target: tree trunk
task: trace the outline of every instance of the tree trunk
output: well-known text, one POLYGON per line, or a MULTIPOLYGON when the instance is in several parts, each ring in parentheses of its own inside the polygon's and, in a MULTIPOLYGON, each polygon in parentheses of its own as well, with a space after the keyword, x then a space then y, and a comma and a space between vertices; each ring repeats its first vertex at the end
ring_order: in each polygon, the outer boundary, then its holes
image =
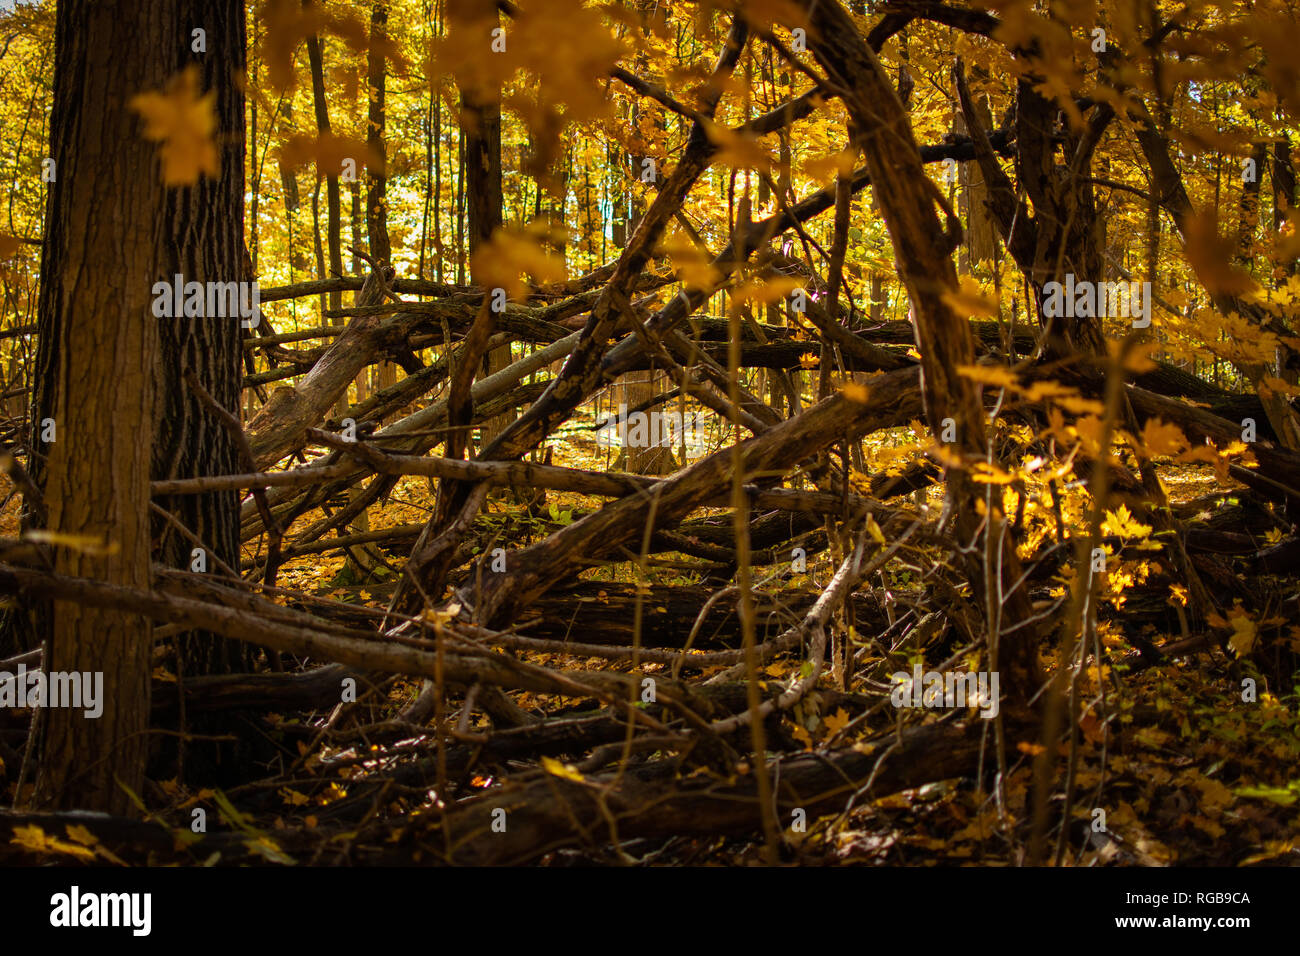
MULTIPOLYGON (((327 188, 327 216, 329 268, 334 275, 343 275, 340 232, 341 202, 339 182, 339 170, 330 170, 325 173, 327 188)), ((318 36, 307 37, 307 43, 313 90, 313 98, 318 134, 323 136, 332 133, 324 85, 323 46, 318 36)), ((336 310, 341 309, 341 292, 332 290, 329 294, 329 308, 336 310)))
MULTIPOLYGON (((254 281, 243 240, 244 214, 245 96, 231 77, 245 73, 245 14, 243 0, 187 0, 176 5, 177 35, 187 36, 193 24, 203 23, 208 53, 196 53, 177 47, 201 72, 203 90, 216 90, 215 109, 222 152, 220 179, 203 178, 193 188, 168 190, 160 253, 163 264, 159 278, 182 274, 187 282, 254 281)), ((233 435, 185 382, 185 373, 192 370, 205 391, 223 408, 238 416, 242 373, 241 322, 240 317, 158 319, 160 350, 157 436, 153 451, 153 478, 159 480, 234 473, 241 469, 233 435)), ((222 564, 239 567, 239 499, 235 492, 218 492, 155 500, 201 541, 207 570, 212 574, 222 564)), ((252 667, 253 648, 210 633, 195 631, 177 637, 178 663, 183 678, 248 671, 252 667)), ((222 779, 222 770, 231 771, 246 751, 239 743, 180 742, 192 759, 181 759, 179 768, 193 784, 222 779)), ((169 523, 155 517, 156 560, 169 567, 191 570, 196 546, 169 523)), ((236 727, 227 717, 212 714, 183 728, 204 735, 234 734, 236 727)))
MULTIPOLYGON (((477 92, 463 89, 461 122, 465 140, 465 166, 468 209, 469 254, 471 258, 470 282, 481 284, 472 266, 473 253, 502 225, 502 204, 501 116, 499 98, 486 97, 477 92)), ((493 374, 512 363, 511 346, 505 345, 488 351, 484 364, 484 374, 493 374)), ((485 445, 514 420, 514 414, 508 412, 494 418, 483 426, 481 444, 485 445)))
MULTIPOLYGON (((44 492, 50 532, 69 537, 56 551, 55 572, 139 588, 150 587, 150 474, 196 475, 199 450, 220 460, 230 441, 178 382, 188 364, 228 409, 238 407, 239 320, 155 319, 151 310, 154 283, 181 271, 187 281, 242 279, 242 216, 229 217, 228 199, 243 207, 243 99, 229 73, 243 74, 244 16, 241 1, 199 4, 138 0, 129 3, 64 0, 57 9, 55 99, 51 117, 51 152, 60 174, 50 193, 42 266, 36 428, 44 417, 54 418, 58 432, 36 477, 44 492), (199 21, 221 51, 204 85, 214 83, 225 152, 221 179, 181 188, 164 188, 154 145, 140 135, 140 121, 125 105, 134 94, 163 87, 184 64, 191 27, 199 21)), ((48 672, 102 673, 102 716, 89 720, 79 708, 44 708, 44 737, 35 800, 39 805, 132 815, 143 781, 148 744, 152 624, 139 614, 57 601, 40 621, 48 672)), ((177 515, 214 548, 235 552, 237 520, 233 494, 192 497, 177 515)), ((173 558, 182 550, 174 540, 164 540, 173 558)))
MULTIPOLYGON (((385 264, 392 260, 387 218, 386 131, 385 82, 386 73, 382 42, 386 32, 389 14, 387 3, 375 2, 371 9, 371 44, 367 58, 369 94, 367 143, 371 152, 379 161, 377 168, 367 170, 366 228, 370 255, 385 264)), ((378 364, 374 384, 376 391, 396 384, 398 365, 384 359, 378 364)))

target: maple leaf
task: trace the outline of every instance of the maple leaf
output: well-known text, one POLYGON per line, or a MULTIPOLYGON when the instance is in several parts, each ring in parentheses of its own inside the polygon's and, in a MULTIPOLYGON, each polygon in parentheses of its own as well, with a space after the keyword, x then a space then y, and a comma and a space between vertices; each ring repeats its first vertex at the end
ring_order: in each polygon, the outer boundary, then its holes
POLYGON ((219 175, 220 165, 218 151, 213 137, 216 130, 215 89, 201 95, 199 88, 199 70, 191 65, 170 81, 163 93, 149 92, 138 94, 129 101, 128 106, 143 117, 145 122, 143 134, 147 139, 161 143, 159 153, 162 164, 162 180, 168 186, 194 185, 203 173, 215 179, 219 175))
POLYGON ((711 290, 723 277, 722 272, 713 265, 709 257, 695 245, 682 237, 674 237, 661 243, 656 251, 657 255, 670 257, 676 277, 681 281, 688 290, 711 290))
POLYGON ((1257 627, 1254 621, 1239 607, 1234 607, 1230 613, 1228 622, 1231 626, 1233 631, 1228 643, 1238 658, 1243 657, 1249 654, 1255 645, 1258 635, 1257 627))
POLYGON ((92 850, 60 839, 45 833, 41 827, 35 824, 27 826, 14 826, 13 835, 10 842, 37 853, 60 853, 86 860, 93 860, 95 855, 92 850))
POLYGON ((844 708, 840 706, 834 714, 825 718, 824 722, 829 735, 833 735, 837 734, 845 728, 850 722, 850 718, 844 708))
POLYGON ((853 174, 855 154, 852 150, 845 149, 823 157, 811 159, 804 164, 802 171, 803 175, 811 179, 823 182, 830 180, 836 175, 847 176, 853 174))
POLYGON ((85 827, 81 825, 68 824, 65 828, 68 837, 73 841, 84 846, 92 847, 99 843, 99 838, 85 827))
POLYGON ((1188 447, 1188 442, 1181 429, 1158 418, 1147 419, 1144 425, 1140 443, 1151 457, 1174 455, 1188 447))
POLYGON ((732 300, 737 303, 766 304, 783 299, 796 289, 801 288, 803 284, 800 280, 790 277, 778 277, 765 282, 754 281, 746 283, 735 288, 732 293, 732 300))
POLYGON ((1120 504, 1116 510, 1106 512, 1103 528, 1104 534, 1117 536, 1123 539, 1135 538, 1144 539, 1150 535, 1153 528, 1136 520, 1126 505, 1120 504))

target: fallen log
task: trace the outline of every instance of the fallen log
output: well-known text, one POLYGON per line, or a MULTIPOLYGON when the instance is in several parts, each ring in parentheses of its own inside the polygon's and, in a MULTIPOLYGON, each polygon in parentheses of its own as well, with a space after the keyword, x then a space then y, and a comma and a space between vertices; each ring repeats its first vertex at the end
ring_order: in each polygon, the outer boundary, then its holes
MULTIPOLYGON (((443 816, 431 814, 419 818, 425 823, 385 854, 386 861, 431 862, 464 865, 518 865, 535 861, 560 847, 598 847, 635 838, 655 838, 686 834, 739 834, 760 832, 762 827, 754 772, 726 780, 706 773, 682 778, 678 760, 661 760, 575 781, 542 771, 530 774, 456 805, 443 816), (505 833, 492 826, 504 811, 505 833)), ((788 822, 796 809, 804 810, 809 818, 842 811, 848 806, 939 780, 976 775, 990 722, 931 723, 850 748, 772 760, 766 773, 774 780, 778 819, 788 822)))

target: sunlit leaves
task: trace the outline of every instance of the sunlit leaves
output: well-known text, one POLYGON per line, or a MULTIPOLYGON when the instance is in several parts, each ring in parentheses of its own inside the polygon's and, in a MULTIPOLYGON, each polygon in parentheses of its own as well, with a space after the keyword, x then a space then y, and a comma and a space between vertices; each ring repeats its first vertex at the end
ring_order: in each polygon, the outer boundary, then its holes
POLYGON ((1144 524, 1136 519, 1125 504, 1120 504, 1116 509, 1106 511, 1102 530, 1105 535, 1116 536, 1127 541, 1132 540, 1142 541, 1149 537, 1153 529, 1151 525, 1144 524))
POLYGON ((802 287, 804 283, 798 279, 782 276, 763 281, 748 281, 736 287, 731 296, 734 303, 741 304, 762 305, 779 301, 789 296, 793 291, 802 287))
POLYGON ((847 382, 841 388, 841 392, 850 400, 860 404, 867 404, 869 400, 870 390, 867 386, 852 382, 847 382))
POLYGON ((1259 637, 1257 622, 1239 605, 1235 605, 1229 610, 1227 619, 1217 613, 1210 616, 1209 623, 1218 628, 1231 632, 1228 641, 1230 647, 1238 658, 1250 655, 1259 637))
POLYGON ((811 180, 829 184, 837 175, 848 176, 854 171, 856 152, 850 149, 844 149, 827 155, 808 159, 802 166, 802 173, 811 180))
POLYGON ((58 854, 75 858, 82 861, 94 860, 95 852, 83 845, 63 840, 46 833, 38 824, 14 826, 10 843, 39 855, 58 854))
POLYGON ((984 365, 962 365, 957 368, 958 373, 964 377, 979 384, 1000 388, 1014 388, 1018 386, 1018 380, 1014 373, 1008 368, 1004 366, 984 365))

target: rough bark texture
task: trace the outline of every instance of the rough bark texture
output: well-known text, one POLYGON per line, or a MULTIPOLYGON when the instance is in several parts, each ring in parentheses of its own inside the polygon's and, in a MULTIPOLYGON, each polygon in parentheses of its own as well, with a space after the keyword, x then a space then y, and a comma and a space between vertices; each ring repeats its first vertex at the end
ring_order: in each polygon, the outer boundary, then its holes
MULTIPOLYGON (((57 7, 55 100, 51 118, 51 150, 59 175, 50 191, 43 253, 36 423, 52 417, 59 428, 56 442, 36 445, 48 458, 38 475, 48 507, 48 530, 67 537, 56 549, 55 571, 131 587, 149 586, 149 487, 157 389, 153 378, 159 347, 157 323, 151 312, 153 282, 166 268, 162 247, 170 203, 162 186, 154 146, 140 136, 139 119, 122 107, 136 92, 162 87, 174 71, 165 58, 147 55, 120 57, 120 50, 157 51, 165 37, 183 37, 180 11, 170 2, 92 2, 68 0, 57 7)), ((94 809, 130 817, 136 810, 125 788, 140 792, 147 750, 151 623, 139 612, 55 601, 40 636, 47 641, 46 667, 51 671, 103 672, 104 713, 90 720, 78 709, 46 708, 36 802, 44 807, 94 809)))
MULTIPOLYGON (((163 263, 158 279, 182 274, 187 282, 253 282, 244 247, 245 98, 241 88, 245 70, 245 17, 243 0, 187 0, 173 4, 182 37, 195 25, 206 31, 207 53, 192 53, 187 44, 160 44, 166 70, 173 73, 191 63, 200 69, 202 89, 216 92, 215 108, 221 143, 221 174, 218 179, 202 178, 194 187, 166 190, 165 219, 159 239, 163 263)), ((160 340, 158 430, 153 453, 153 478, 162 480, 238 471, 238 457, 233 434, 184 382, 186 371, 193 371, 204 389, 221 407, 239 415, 243 329, 238 316, 157 319, 160 340)), ((155 501, 203 542, 208 569, 214 570, 220 562, 233 566, 238 562, 239 502, 232 491, 213 494, 155 501)), ((212 635, 192 634, 179 639, 185 672, 194 675, 227 673, 248 669, 250 650, 212 635)), ((160 543, 156 558, 168 566, 189 569, 195 544, 155 517, 154 534, 160 543)))

